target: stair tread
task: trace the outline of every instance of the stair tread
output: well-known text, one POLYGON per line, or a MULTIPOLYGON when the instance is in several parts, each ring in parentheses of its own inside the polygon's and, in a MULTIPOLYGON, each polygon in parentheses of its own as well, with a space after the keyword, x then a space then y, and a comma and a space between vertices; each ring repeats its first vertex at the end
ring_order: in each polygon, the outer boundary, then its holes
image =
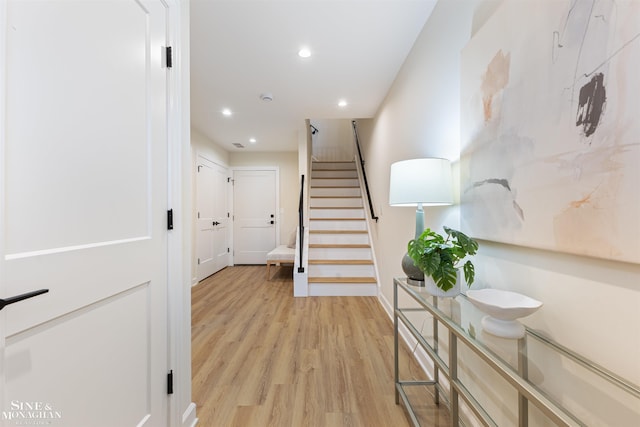
POLYGON ((310 188, 331 188, 336 189, 355 188, 361 188, 358 186, 338 186, 332 185, 334 186, 328 185, 311 185, 310 188))
POLYGON ((339 169, 325 168, 319 169, 315 168, 311 170, 313 171, 312 172, 336 172, 357 172, 357 169, 339 169))
POLYGON ((360 206, 334 206, 330 207, 324 206, 320 206, 316 207, 310 207, 310 209, 325 209, 323 210, 330 209, 343 209, 360 210, 364 210, 364 208, 360 206))
POLYGON ((350 180, 354 180, 358 178, 356 177, 313 177, 312 175, 311 179, 314 180, 320 180, 335 179, 335 180, 339 179, 350 180))
POLYGON ((310 221, 363 221, 366 219, 364 218, 338 218, 332 217, 330 218, 309 218, 310 221))
POLYGON ((313 244, 309 243, 309 248, 369 248, 372 247, 368 244, 317 244, 313 244))
POLYGON ((368 234, 367 230, 309 230, 310 234, 368 234))
POLYGON ((334 195, 331 195, 327 196, 310 196, 310 198, 315 199, 313 198, 322 199, 332 198, 337 199, 362 199, 362 196, 344 196, 334 195))
POLYGON ((318 276, 314 277, 308 277, 308 283, 377 283, 375 277, 329 277, 318 276))
POLYGON ((320 264, 339 265, 373 265, 373 261, 370 259, 362 259, 364 260, 356 259, 309 259, 307 263, 316 265, 320 264))

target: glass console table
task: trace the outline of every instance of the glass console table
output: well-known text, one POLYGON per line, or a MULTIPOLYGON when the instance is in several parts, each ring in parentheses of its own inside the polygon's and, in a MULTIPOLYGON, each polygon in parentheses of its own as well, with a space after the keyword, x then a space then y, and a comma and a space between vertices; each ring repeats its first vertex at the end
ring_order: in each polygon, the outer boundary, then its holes
POLYGON ((516 340, 495 337, 482 331, 481 320, 484 314, 463 295, 445 299, 433 297, 422 288, 406 284, 405 278, 395 278, 394 283, 394 325, 395 393, 396 405, 402 401, 414 426, 420 425, 411 401, 406 392, 406 387, 421 386, 433 387, 433 399, 436 404, 444 403, 450 410, 451 425, 517 426, 526 427, 530 425, 563 426, 601 425, 627 427, 640 426, 640 387, 590 361, 534 330, 527 328, 524 338, 516 340), (399 379, 398 341, 401 326, 411 334, 429 358, 434 367, 432 380, 399 379), (431 324, 423 331, 428 320, 431 324))

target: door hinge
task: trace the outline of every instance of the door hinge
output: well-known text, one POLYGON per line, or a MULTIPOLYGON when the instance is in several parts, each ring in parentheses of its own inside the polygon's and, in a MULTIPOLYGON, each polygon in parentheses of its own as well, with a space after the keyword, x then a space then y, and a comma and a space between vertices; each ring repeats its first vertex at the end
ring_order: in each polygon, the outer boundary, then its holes
POLYGON ((230 248, 227 248, 227 252, 230 253, 230 248))
POLYGON ((229 176, 227 179, 228 184, 230 181, 231 183, 231 179, 229 176))
POLYGON ((173 213, 172 209, 169 209, 167 212, 167 226, 168 230, 172 230, 173 228, 173 213))
POLYGON ((227 218, 231 217, 230 216, 230 213, 227 213, 227 218))
POLYGON ((197 213, 197 217, 199 220, 200 216, 200 212, 197 213))
POLYGON ((204 167, 202 165, 198 165, 197 168, 197 172, 199 173, 201 168, 204 167))
POLYGON ((167 394, 173 394, 173 370, 170 370, 167 376, 167 394))
POLYGON ((167 68, 172 68, 172 48, 171 46, 167 46, 166 48, 165 46, 165 64, 167 68))
POLYGON ((200 258, 197 259, 197 263, 199 266, 200 262, 200 258))

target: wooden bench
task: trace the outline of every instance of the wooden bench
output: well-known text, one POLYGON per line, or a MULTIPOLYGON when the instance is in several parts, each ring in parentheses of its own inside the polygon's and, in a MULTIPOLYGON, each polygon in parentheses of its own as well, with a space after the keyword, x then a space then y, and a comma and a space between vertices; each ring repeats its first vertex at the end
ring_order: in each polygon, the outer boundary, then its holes
POLYGON ((279 266, 285 264, 289 264, 293 265, 295 260, 295 249, 291 248, 286 245, 280 245, 268 253, 266 258, 267 274, 267 279, 271 281, 270 270, 271 265, 275 265, 279 266))

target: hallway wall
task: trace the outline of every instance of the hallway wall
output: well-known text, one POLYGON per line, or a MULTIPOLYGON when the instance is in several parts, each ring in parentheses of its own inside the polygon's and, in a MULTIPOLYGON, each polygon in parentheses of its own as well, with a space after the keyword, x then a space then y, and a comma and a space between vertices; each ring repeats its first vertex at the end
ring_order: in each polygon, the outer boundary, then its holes
MULTIPOLYGON (((439 1, 374 119, 358 121, 374 205, 380 221, 371 224, 381 283, 381 300, 390 312, 393 301, 392 278, 404 275, 399 264, 407 243, 413 236, 415 208, 389 207, 388 202, 389 168, 394 161, 420 157, 446 157, 454 162, 455 187, 459 187, 460 123, 460 62, 461 50, 501 3, 494 1, 439 1)), ((640 385, 640 335, 637 328, 640 323, 640 265, 611 261, 480 240, 480 251, 474 262, 476 269, 476 288, 487 287, 513 290, 543 301, 545 306, 536 313, 524 319, 524 323, 633 382, 640 385)), ((425 208, 425 226, 440 230, 444 224, 455 228, 460 227, 460 210, 457 204, 450 207, 425 208)), ((617 397, 600 403, 609 412, 617 412, 617 397)), ((503 422, 512 423, 511 416, 505 413, 503 422)))

